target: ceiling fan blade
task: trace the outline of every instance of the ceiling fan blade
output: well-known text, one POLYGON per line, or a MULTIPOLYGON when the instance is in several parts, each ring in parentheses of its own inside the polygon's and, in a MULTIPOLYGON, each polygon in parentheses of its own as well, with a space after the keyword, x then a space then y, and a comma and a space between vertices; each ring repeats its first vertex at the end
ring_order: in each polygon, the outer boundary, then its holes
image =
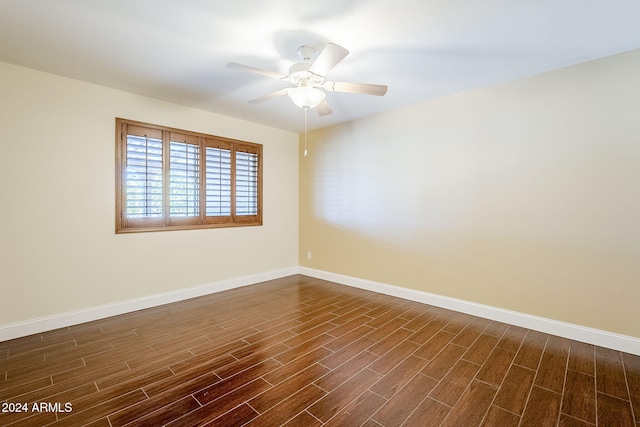
POLYGON ((348 50, 338 45, 331 43, 329 43, 318 56, 309 69, 313 73, 324 77, 327 74, 345 57, 349 54, 348 50))
POLYGON ((378 96, 382 96, 386 94, 388 87, 384 85, 371 84, 363 83, 341 82, 325 82, 325 89, 332 91, 339 92, 373 95, 378 96))
POLYGON ((248 101, 250 103, 254 104, 261 103, 268 100, 287 94, 288 88, 283 89, 248 101))
POLYGON ((247 65, 232 62, 227 64, 227 67, 234 69, 246 71, 274 78, 281 79, 285 78, 286 76, 282 74, 268 70, 266 70, 247 65))
POLYGON ((318 113, 320 116, 324 116, 332 113, 332 111, 326 99, 324 99, 316 108, 318 113))

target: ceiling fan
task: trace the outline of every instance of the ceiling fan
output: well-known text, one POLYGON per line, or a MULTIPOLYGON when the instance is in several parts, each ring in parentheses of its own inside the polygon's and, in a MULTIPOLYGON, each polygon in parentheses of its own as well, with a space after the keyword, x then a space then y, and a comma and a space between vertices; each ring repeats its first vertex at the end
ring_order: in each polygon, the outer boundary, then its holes
POLYGON ((296 105, 306 110, 317 107, 318 114, 322 116, 333 113, 326 99, 326 91, 383 96, 387 91, 387 86, 374 84, 330 81, 325 80, 325 76, 341 61, 349 54, 348 50, 336 44, 328 43, 312 63, 311 58, 315 52, 315 48, 308 46, 302 46, 297 50, 302 62, 291 65, 288 76, 279 73, 233 62, 226 65, 231 68, 242 70, 290 82, 294 87, 287 88, 250 100, 249 103, 260 103, 284 95, 288 95, 296 105))

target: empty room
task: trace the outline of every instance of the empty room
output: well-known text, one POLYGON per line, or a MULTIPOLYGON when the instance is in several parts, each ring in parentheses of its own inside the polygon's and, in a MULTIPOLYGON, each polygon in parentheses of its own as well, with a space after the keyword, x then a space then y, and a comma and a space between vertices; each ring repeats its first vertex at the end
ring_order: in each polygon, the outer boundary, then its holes
POLYGON ((0 426, 359 426, 640 427, 640 3, 636 0, 437 1, 433 0, 239 1, 195 0, 0 0, 0 319, 0 426))

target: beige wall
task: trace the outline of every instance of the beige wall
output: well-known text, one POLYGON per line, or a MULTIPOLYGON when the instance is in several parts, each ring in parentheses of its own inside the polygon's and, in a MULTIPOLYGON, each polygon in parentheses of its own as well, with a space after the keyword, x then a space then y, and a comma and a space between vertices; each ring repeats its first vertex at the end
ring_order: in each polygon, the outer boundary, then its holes
POLYGON ((640 83, 640 49, 604 59, 427 102, 382 115, 313 132, 309 136, 309 157, 300 158, 300 265, 457 298, 640 338, 640 83))
POLYGON ((6 64, 0 63, 0 221, 2 225, 0 251, 0 326, 51 315, 144 297, 239 277, 297 266, 298 224, 298 138, 297 134, 88 84, 6 64), (264 145, 264 226, 256 227, 115 235, 114 231, 115 199, 114 190, 115 116, 260 143, 264 145))

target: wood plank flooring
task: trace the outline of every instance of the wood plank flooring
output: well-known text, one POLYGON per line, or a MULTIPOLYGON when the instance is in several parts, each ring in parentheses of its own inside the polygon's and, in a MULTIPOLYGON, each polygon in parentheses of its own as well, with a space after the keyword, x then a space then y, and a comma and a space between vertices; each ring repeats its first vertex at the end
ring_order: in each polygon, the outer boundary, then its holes
POLYGON ((385 426, 485 426, 640 427, 640 357, 430 306, 360 290, 304 276, 286 278, 0 343, 0 426, 288 426, 385 426))

